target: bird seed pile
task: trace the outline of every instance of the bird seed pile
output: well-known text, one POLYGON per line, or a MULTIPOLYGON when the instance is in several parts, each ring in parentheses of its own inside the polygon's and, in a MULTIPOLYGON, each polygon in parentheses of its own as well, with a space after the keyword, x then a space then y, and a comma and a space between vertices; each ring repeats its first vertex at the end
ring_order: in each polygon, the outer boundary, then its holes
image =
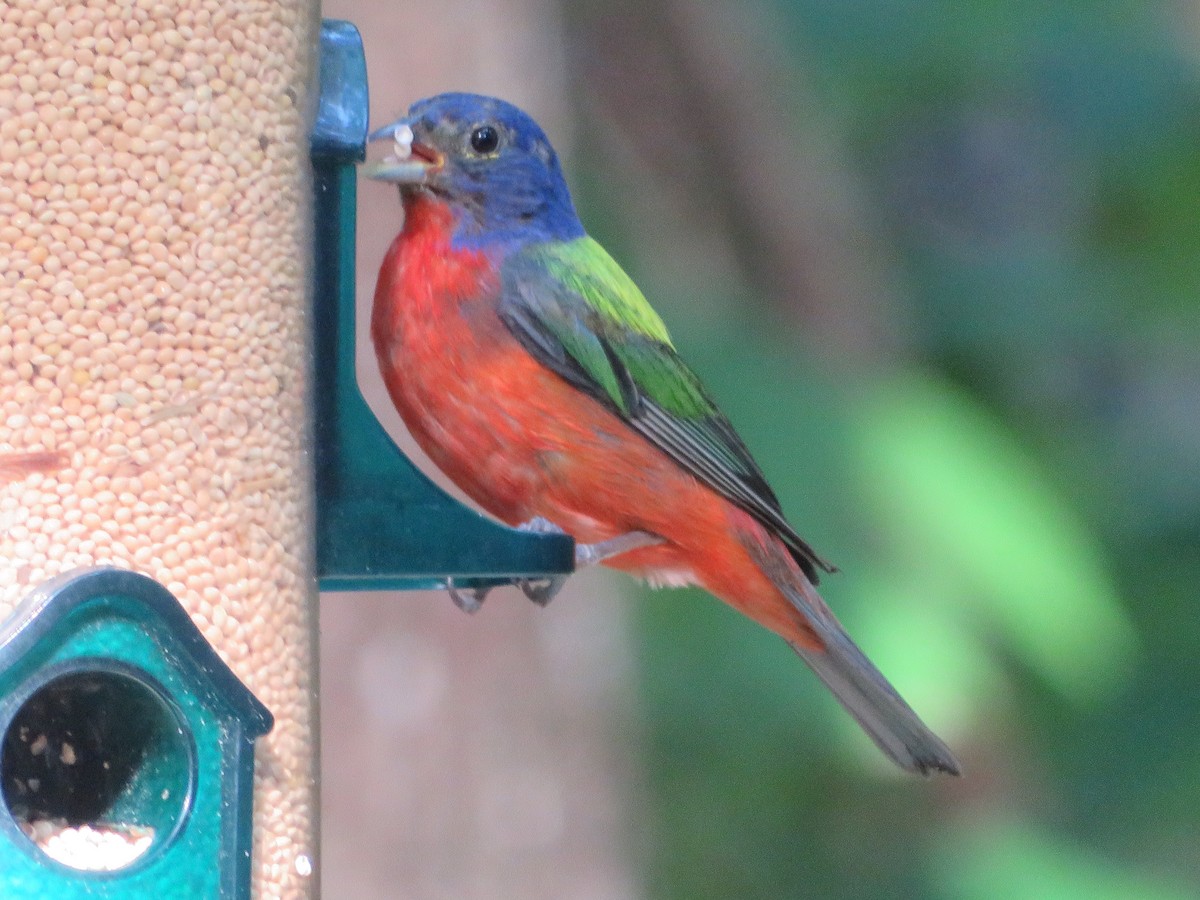
POLYGON ((154 831, 149 828, 125 828, 110 826, 71 826, 61 821, 37 820, 22 824, 22 830, 47 856, 73 868, 91 871, 114 871, 132 863, 148 850, 153 841, 154 831))
POLYGON ((307 123, 316 19, 315 5, 299 0, 6 0, 0 7, 0 620, 35 585, 63 570, 100 563, 132 568, 159 580, 181 600, 211 642, 275 717, 275 729, 258 743, 254 851, 256 897, 295 897, 310 894, 313 816, 310 581, 308 577, 304 386, 307 233, 307 123))

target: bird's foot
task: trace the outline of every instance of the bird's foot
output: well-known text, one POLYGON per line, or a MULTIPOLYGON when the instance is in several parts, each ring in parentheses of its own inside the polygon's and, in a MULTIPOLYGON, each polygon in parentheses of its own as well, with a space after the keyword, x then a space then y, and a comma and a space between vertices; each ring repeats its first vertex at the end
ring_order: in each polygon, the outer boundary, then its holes
POLYGON ((531 579, 516 579, 514 583, 526 597, 538 605, 544 607, 553 599, 566 583, 567 577, 561 575, 531 579))
MULTIPOLYGON (((575 569, 598 564, 608 559, 629 551, 657 545, 663 542, 662 538, 645 532, 633 531, 607 540, 591 544, 575 543, 575 569)), ((544 607, 556 596, 566 582, 566 576, 554 576, 537 579, 519 579, 514 583, 530 600, 544 607)), ((549 520, 539 516, 519 525, 518 530, 534 533, 549 533, 566 534, 564 530, 549 520)))
MULTIPOLYGON (((515 579, 514 584, 526 597, 538 605, 544 607, 556 596, 566 582, 566 576, 559 575, 533 579, 515 579)), ((517 526, 517 530, 537 534, 566 534, 564 530, 546 518, 539 516, 517 526)))
POLYGON ((467 613, 473 614, 480 610, 487 595, 491 591, 492 587, 471 588, 459 587, 455 584, 454 579, 447 579, 447 589, 452 600, 458 608, 467 613))
MULTIPOLYGON (((577 569, 598 564, 618 555, 631 551, 661 544, 665 540, 659 536, 639 531, 632 531, 612 538, 591 544, 576 543, 575 548, 575 565, 577 569)), ((540 606, 546 606, 558 593, 567 581, 566 574, 540 578, 516 579, 512 582, 527 598, 540 606)), ((464 612, 474 613, 479 611, 492 587, 471 588, 457 586, 452 578, 447 581, 447 588, 453 602, 464 612)), ((536 517, 518 526, 518 530, 542 534, 566 534, 564 530, 544 517, 536 517)))

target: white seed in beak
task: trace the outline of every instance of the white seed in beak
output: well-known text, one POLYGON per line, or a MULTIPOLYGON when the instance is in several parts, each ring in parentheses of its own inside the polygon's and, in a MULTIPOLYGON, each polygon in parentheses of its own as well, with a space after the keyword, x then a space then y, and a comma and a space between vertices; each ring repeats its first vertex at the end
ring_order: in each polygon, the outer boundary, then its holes
POLYGON ((403 123, 397 125, 393 133, 396 159, 400 161, 408 159, 412 153, 412 144, 414 136, 411 126, 403 123))

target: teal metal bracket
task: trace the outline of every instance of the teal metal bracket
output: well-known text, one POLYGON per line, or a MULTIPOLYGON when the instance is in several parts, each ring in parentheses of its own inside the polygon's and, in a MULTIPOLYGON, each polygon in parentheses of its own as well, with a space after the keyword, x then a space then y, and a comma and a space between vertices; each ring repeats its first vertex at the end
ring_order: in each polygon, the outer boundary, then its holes
POLYGON ((351 23, 325 19, 321 28, 319 105, 310 140, 315 190, 315 290, 312 322, 314 361, 313 391, 316 516, 316 568, 322 590, 410 589, 446 587, 451 579, 457 587, 485 587, 573 572, 575 544, 566 535, 526 533, 501 525, 460 504, 422 474, 392 441, 365 401, 358 387, 355 364, 355 294, 356 164, 364 159, 369 116, 366 66, 360 34, 351 23))
POLYGON ((243 900, 250 897, 254 741, 273 727, 273 717, 224 664, 171 593, 156 581, 131 571, 101 568, 69 573, 45 583, 26 598, 0 630, 0 896, 10 900, 154 897, 186 897, 243 900), (97 871, 59 850, 52 855, 34 842, 40 828, 85 826, 139 837, 148 845, 136 859, 113 871, 97 871))

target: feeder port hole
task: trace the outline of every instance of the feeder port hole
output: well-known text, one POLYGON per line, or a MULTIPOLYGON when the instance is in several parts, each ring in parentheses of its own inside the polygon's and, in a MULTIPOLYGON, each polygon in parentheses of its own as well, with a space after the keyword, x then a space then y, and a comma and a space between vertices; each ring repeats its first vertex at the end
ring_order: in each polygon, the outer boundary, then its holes
POLYGON ((75 659, 70 670, 51 672, 16 702, 4 727, 0 758, 0 789, 5 813, 32 844, 31 850, 71 868, 90 871, 114 871, 136 863, 152 850, 165 845, 184 822, 191 804, 196 754, 184 718, 151 675, 108 660, 91 664, 75 659))

